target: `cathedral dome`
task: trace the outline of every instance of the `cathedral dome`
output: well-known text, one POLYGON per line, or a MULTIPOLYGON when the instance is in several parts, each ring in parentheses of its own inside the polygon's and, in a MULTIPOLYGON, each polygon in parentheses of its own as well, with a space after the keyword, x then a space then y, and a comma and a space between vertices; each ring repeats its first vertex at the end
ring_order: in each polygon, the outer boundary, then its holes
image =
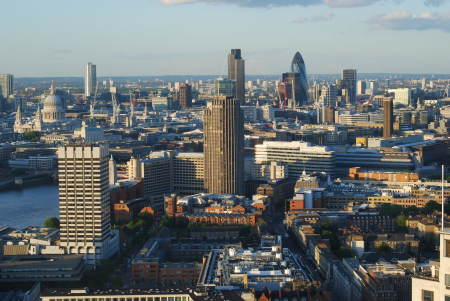
POLYGON ((42 111, 43 119, 44 122, 55 122, 63 119, 64 117, 64 108, 63 103, 60 96, 59 96, 55 94, 56 90, 53 81, 52 84, 50 91, 50 95, 48 95, 45 99, 43 103, 44 107, 42 111))

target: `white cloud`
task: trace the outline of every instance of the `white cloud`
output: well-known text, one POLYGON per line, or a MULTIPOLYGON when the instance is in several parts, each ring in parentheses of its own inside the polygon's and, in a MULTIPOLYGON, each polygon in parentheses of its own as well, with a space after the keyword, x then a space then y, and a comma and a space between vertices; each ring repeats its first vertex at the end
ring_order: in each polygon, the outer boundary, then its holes
POLYGON ((442 13, 435 13, 425 12, 417 15, 407 11, 395 11, 377 16, 373 18, 369 21, 370 25, 375 28, 395 30, 415 30, 419 31, 428 30, 439 30, 450 33, 450 12, 442 13))

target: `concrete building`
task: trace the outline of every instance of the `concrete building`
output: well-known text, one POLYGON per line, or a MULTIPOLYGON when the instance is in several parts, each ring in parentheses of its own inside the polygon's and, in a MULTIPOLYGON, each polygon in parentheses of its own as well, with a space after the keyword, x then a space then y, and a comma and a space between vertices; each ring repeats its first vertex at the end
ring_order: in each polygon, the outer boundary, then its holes
POLYGON ((178 153, 173 156, 172 165, 173 170, 172 172, 173 188, 173 192, 174 192, 180 195, 191 195, 199 193, 205 191, 204 184, 205 175, 204 162, 204 153, 178 153))
POLYGON ((96 92, 97 86, 97 84, 96 65, 91 63, 89 63, 85 65, 84 84, 85 92, 85 96, 86 98, 94 96, 96 92))
POLYGON ((9 74, 0 74, 0 96, 1 96, 6 99, 11 95, 12 95, 14 90, 13 79, 13 75, 9 74))
POLYGON ((384 138, 388 138, 392 137, 393 129, 393 124, 394 120, 393 119, 393 99, 390 97, 385 97, 383 103, 383 113, 384 117, 383 128, 383 136, 384 138))
POLYGON ((265 141, 263 143, 255 146, 255 159, 257 164, 261 164, 275 161, 276 162, 282 162, 286 163, 289 171, 289 177, 295 179, 299 178, 304 170, 308 173, 319 172, 325 172, 331 175, 335 173, 334 151, 330 147, 312 146, 311 144, 297 141, 291 142, 265 141))
POLYGON ((181 84, 179 88, 179 92, 178 96, 179 106, 182 108, 188 108, 192 107, 192 86, 188 84, 181 84))
MULTIPOLYGON (((242 59, 241 53, 241 49, 232 49, 230 54, 228 56, 228 79, 235 82, 235 93, 233 94, 240 102, 245 102, 245 60, 242 59)), ((230 95, 225 95, 228 96, 230 95)))
POLYGON ((284 289, 293 290, 310 285, 312 281, 303 269, 295 255, 289 249, 278 246, 273 246, 270 248, 263 248, 255 250, 251 249, 242 249, 230 248, 222 250, 213 250, 209 255, 206 260, 200 275, 198 283, 198 287, 211 288, 225 286, 231 286, 237 289, 253 289, 256 291, 263 291, 264 289, 280 291, 284 289))
POLYGON ((166 97, 158 96, 152 98, 152 106, 153 110, 159 112, 161 111, 172 110, 174 109, 172 97, 168 96, 166 97))
POLYGON ((425 274, 417 273, 412 278, 412 301, 425 301, 442 300, 446 301, 450 300, 450 232, 446 230, 440 233, 440 262, 432 262, 431 267, 431 274, 425 274))
POLYGON ((70 254, 83 254, 88 264, 98 264, 100 260, 107 258, 117 252, 118 246, 117 236, 111 231, 110 214, 109 178, 108 166, 109 152, 106 145, 81 145, 68 145, 58 148, 59 207, 60 219, 60 245, 70 254))
POLYGON ((240 106, 239 100, 227 97, 216 97, 208 106, 205 110, 204 115, 204 143, 205 165, 205 187, 209 193, 223 193, 236 194, 240 195, 244 194, 244 152, 243 115, 240 106))
POLYGON ((393 101, 393 105, 402 104, 400 105, 409 106, 411 103, 412 91, 408 88, 400 88, 396 89, 390 89, 389 88, 388 93, 392 94, 394 98, 393 101))
POLYGON ((337 89, 335 85, 326 85, 328 86, 323 86, 321 90, 320 102, 325 106, 328 107, 335 107, 337 103, 337 89))
POLYGON ((127 174, 129 179, 133 180, 138 178, 143 179, 145 197, 158 209, 162 209, 162 203, 164 195, 170 193, 176 193, 179 195, 190 195, 200 193, 205 191, 204 184, 204 176, 205 172, 204 165, 204 157, 203 153, 176 153, 175 152, 153 152, 147 158, 141 159, 132 157, 127 164, 127 174))

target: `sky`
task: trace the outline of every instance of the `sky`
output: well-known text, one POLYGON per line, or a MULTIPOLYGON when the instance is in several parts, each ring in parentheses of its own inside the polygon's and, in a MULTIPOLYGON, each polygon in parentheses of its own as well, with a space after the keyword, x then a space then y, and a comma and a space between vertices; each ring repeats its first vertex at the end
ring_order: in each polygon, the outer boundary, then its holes
POLYGON ((245 60, 247 74, 279 74, 289 70, 290 62, 296 51, 300 51, 305 61, 308 73, 337 73, 346 68, 354 68, 363 73, 450 73, 450 0, 75 0, 0 0, 2 9, 0 20, 0 73, 10 73, 18 77, 71 76, 83 76, 84 63, 91 62, 97 64, 97 76, 187 75, 226 74, 227 54, 231 48, 241 48, 245 60))

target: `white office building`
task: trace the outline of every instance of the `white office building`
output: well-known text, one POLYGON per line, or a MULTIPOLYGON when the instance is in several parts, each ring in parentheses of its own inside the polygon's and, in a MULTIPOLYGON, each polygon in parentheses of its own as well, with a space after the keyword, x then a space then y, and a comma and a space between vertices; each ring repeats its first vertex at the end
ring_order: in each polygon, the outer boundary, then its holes
POLYGON ((263 141, 265 143, 255 146, 255 160, 257 164, 266 164, 270 162, 285 162, 289 171, 289 177, 296 179, 305 171, 308 173, 319 172, 325 172, 331 175, 335 174, 335 151, 328 147, 318 146, 313 146, 308 143, 296 141, 292 142, 268 141, 263 141))
POLYGON ((93 63, 89 63, 85 65, 85 97, 87 98, 95 95, 97 83, 96 69, 96 65, 92 64, 93 63))
POLYGON ((405 106, 409 106, 411 103, 412 91, 408 88, 400 88, 396 89, 390 89, 389 88, 388 93, 392 93, 394 97, 394 101, 393 102, 394 106, 398 104, 404 105, 405 106))
POLYGON ((83 254, 88 264, 96 265, 101 260, 109 257, 118 251, 118 235, 111 230, 110 216, 109 171, 108 165, 109 157, 109 148, 105 145, 98 145, 79 144, 75 145, 68 145, 58 148, 59 203, 60 225, 60 245, 69 254, 83 254))

